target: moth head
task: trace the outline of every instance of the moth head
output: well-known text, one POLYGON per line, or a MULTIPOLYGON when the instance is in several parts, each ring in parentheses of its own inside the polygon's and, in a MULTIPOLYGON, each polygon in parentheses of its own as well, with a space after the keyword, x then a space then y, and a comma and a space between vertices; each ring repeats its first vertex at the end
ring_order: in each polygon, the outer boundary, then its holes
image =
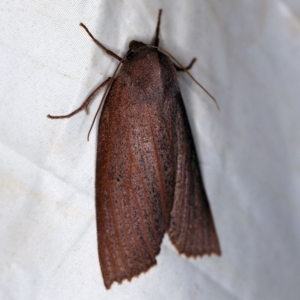
POLYGON ((133 51, 131 52, 136 52, 142 49, 143 48, 147 47, 146 46, 144 43, 133 40, 132 40, 129 45, 129 50, 133 51))

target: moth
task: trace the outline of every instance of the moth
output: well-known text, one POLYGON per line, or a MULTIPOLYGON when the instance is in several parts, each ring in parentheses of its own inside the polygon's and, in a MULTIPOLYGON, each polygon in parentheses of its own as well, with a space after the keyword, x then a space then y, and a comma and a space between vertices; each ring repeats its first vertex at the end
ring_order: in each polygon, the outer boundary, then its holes
POLYGON ((187 71, 196 59, 186 68, 179 67, 172 62, 173 57, 158 46, 160 22, 162 10, 159 11, 154 44, 150 45, 131 40, 127 54, 122 58, 106 48, 94 38, 85 25, 80 24, 87 32, 95 43, 102 48, 105 52, 119 61, 119 65, 111 78, 106 79, 76 111, 64 116, 47 116, 51 118, 68 118, 85 109, 102 87, 108 85, 103 98, 103 104, 98 130, 95 189, 96 199, 96 216, 99 259, 105 286, 108 290, 114 282, 120 283, 125 279, 130 280, 156 264, 156 257, 159 253, 163 236, 167 232, 173 244, 180 254, 184 254, 188 257, 194 257, 213 254, 220 255, 221 251, 210 208, 203 182, 191 130, 178 83, 178 71, 187 71))

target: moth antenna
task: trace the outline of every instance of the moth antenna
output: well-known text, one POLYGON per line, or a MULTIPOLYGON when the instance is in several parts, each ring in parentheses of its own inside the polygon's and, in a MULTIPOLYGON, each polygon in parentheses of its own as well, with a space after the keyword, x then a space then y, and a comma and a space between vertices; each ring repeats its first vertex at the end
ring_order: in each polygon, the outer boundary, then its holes
POLYGON ((200 88, 204 90, 209 97, 214 101, 219 111, 219 106, 216 100, 208 91, 204 86, 200 84, 184 66, 172 55, 166 50, 160 47, 151 45, 147 45, 148 47, 157 48, 159 50, 160 50, 165 53, 173 59, 191 78, 200 88))
POLYGON ((159 44, 159 36, 160 24, 162 12, 162 9, 159 9, 158 19, 157 23, 156 32, 154 46, 158 46, 159 44))
POLYGON ((124 61, 127 57, 132 51, 130 51, 122 58, 121 59, 117 67, 114 72, 112 78, 111 76, 110 81, 105 91, 98 108, 96 112, 89 130, 87 137, 87 141, 89 141, 89 137, 97 116, 103 105, 105 101, 105 99, 108 93, 115 78, 115 76, 117 72, 120 67, 120 66, 124 61))
POLYGON ((109 55, 120 61, 122 60, 122 58, 115 54, 115 53, 108 49, 99 42, 90 32, 86 26, 82 23, 78 24, 85 29, 85 30, 94 42, 101 48, 109 55))

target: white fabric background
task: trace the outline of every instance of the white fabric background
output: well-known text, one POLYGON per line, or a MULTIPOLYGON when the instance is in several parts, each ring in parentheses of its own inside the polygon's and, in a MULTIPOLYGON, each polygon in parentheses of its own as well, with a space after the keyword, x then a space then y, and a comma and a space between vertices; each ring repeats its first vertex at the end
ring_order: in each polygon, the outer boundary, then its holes
POLYGON ((299 299, 300 291, 300 112, 300 6, 297 1, 224 1, 220 0, 150 1, 127 0, 121 1, 0 1, 1 30, 0 35, 0 91, 1 95, 0 110, 0 299, 299 299), (223 252, 222 256, 192 260, 179 256, 166 237, 163 243, 157 266, 130 283, 116 284, 107 292, 104 288, 98 262, 96 240, 94 198, 94 181, 97 125, 93 130, 88 143, 86 136, 101 96, 97 97, 90 109, 90 115, 86 116, 83 112, 70 119, 48 120, 46 114, 66 114, 78 107, 95 87, 113 72, 117 62, 102 52, 79 25, 82 21, 102 43, 121 56, 127 51, 129 42, 133 39, 150 42, 153 37, 159 8, 163 8, 161 31, 161 46, 168 50, 185 65, 194 57, 199 58, 191 72, 217 99, 220 106, 219 112, 209 97, 185 74, 181 75, 181 87, 201 161, 204 178, 223 252))

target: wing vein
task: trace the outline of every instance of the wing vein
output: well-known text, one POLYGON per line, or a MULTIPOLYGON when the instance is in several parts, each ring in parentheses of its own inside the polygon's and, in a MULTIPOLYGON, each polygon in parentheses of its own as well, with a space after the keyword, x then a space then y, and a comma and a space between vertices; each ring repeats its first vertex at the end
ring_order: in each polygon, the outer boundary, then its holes
MULTIPOLYGON (((188 201, 189 197, 189 189, 185 188, 182 197, 182 201, 181 199, 183 209, 182 218, 182 224, 184 224, 184 229, 182 225, 179 231, 179 235, 183 248, 186 242, 187 234, 184 233, 186 233, 188 229, 186 227, 188 223, 187 218, 188 220, 188 215, 187 213, 189 204, 188 202, 186 206, 184 201, 188 201)), ((186 154, 187 146, 185 142, 184 145, 184 149, 183 154, 184 152, 183 159, 183 164, 182 169, 183 177, 182 182, 184 182, 185 187, 190 187, 188 182, 189 180, 186 170, 187 166, 187 161, 186 157, 187 153, 186 154)))
POLYGON ((166 193, 164 184, 161 183, 164 182, 162 176, 161 167, 159 163, 159 158, 156 141, 155 141, 153 132, 152 123, 148 114, 147 115, 147 122, 149 125, 151 133, 153 143, 153 147, 155 156, 156 167, 158 179, 160 190, 160 199, 162 203, 162 211, 164 215, 164 220, 167 221, 169 220, 169 212, 167 207, 166 198, 165 199, 166 193))
MULTIPOLYGON (((115 253, 116 259, 121 261, 126 267, 126 270, 128 267, 123 251, 121 251, 120 247, 122 243, 122 239, 120 231, 119 225, 116 219, 116 212, 119 216, 119 211, 117 207, 118 204, 114 203, 114 198, 112 201, 111 199, 111 195, 113 195, 115 191, 112 191, 112 185, 108 185, 109 191, 110 200, 111 206, 111 214, 113 222, 113 226, 116 237, 117 249, 119 255, 115 253)), ((109 155, 109 161, 113 161, 113 160, 112 156, 114 143, 109 143, 109 148, 107 152, 109 155)), ((117 131, 117 126, 110 126, 110 128, 114 128, 113 136, 117 136, 118 132, 117 131)), ((120 269, 119 269, 115 267, 115 271, 114 274, 119 274, 120 277, 120 269)), ((119 266, 121 265, 119 262, 119 266)))
MULTIPOLYGON (((148 226, 151 226, 152 229, 154 234, 156 237, 156 241, 160 240, 158 238, 157 232, 153 226, 154 222, 152 211, 151 206, 150 208, 149 202, 146 191, 146 189, 143 176, 140 169, 136 163, 136 161, 135 160, 134 166, 136 167, 137 171, 139 174, 139 178, 143 178, 141 181, 142 188, 145 196, 144 206, 145 204, 147 208, 146 210, 148 213, 146 216, 139 201, 137 201, 137 203, 139 210, 144 217, 149 219, 150 217, 150 223, 151 223, 150 225, 148 221, 148 226)), ((146 236, 146 242, 149 252, 153 257, 153 251, 151 251, 152 247, 151 248, 151 243, 149 239, 149 233, 145 226, 144 222, 142 222, 143 231, 147 233, 146 236)))

